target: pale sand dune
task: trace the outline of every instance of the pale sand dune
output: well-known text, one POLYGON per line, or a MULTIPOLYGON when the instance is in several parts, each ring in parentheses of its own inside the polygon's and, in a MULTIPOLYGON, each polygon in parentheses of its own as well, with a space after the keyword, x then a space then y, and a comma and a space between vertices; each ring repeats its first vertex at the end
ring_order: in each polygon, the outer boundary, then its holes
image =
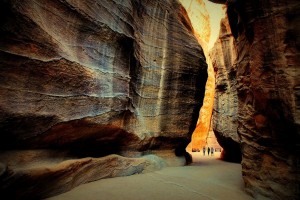
POLYGON ((203 200, 207 199, 222 200, 242 200, 253 199, 243 191, 243 184, 241 172, 241 165, 222 161, 217 159, 219 154, 217 154, 213 157, 203 156, 202 152, 196 152, 191 154, 193 155, 194 163, 188 166, 180 167, 168 167, 158 171, 124 177, 105 179, 82 185, 66 193, 50 198, 52 200, 63 200, 67 199, 78 200, 149 200, 203 200))

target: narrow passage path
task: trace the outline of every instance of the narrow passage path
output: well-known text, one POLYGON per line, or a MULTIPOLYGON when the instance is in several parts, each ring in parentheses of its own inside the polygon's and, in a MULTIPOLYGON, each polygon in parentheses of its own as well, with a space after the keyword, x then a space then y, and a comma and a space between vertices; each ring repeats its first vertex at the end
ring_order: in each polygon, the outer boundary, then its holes
POLYGON ((100 180, 82 185, 66 193, 50 198, 52 200, 65 200, 69 199, 76 200, 247 200, 253 199, 244 192, 241 171, 241 165, 222 161, 216 158, 220 155, 216 152, 214 156, 203 156, 202 152, 195 152, 192 153, 194 161, 191 165, 180 167, 168 167, 158 171, 141 174, 125 177, 120 177, 100 180))

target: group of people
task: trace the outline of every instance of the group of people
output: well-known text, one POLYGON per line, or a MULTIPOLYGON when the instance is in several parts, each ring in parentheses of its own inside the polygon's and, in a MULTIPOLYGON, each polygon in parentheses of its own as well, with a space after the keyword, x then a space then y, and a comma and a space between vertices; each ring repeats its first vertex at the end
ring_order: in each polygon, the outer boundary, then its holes
MULTIPOLYGON (((210 148, 209 146, 207 149, 208 156, 211 152, 211 156, 215 155, 214 154, 214 148, 212 147, 210 148)), ((206 148, 204 145, 203 150, 203 154, 205 157, 206 148)))

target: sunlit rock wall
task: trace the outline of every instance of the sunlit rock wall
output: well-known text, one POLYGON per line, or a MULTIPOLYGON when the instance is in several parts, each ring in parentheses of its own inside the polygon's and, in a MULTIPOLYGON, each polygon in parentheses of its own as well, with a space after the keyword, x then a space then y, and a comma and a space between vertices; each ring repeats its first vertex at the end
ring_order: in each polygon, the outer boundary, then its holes
POLYGON ((214 71, 210 59, 208 55, 208 44, 210 40, 211 32, 210 22, 209 17, 210 17, 205 5, 204 1, 200 0, 179 0, 185 8, 190 19, 194 30, 194 33, 199 43, 203 47, 204 53, 206 57, 206 61, 208 65, 208 69, 207 70, 208 76, 205 88, 205 96, 203 101, 203 105, 200 111, 199 116, 196 127, 192 135, 192 139, 190 143, 187 148, 190 152, 193 149, 199 149, 206 145, 207 141, 208 133, 209 132, 213 105, 214 97, 215 80, 214 71))
POLYGON ((242 161, 242 172, 247 192, 251 194, 258 199, 298 199, 300 195, 299 185, 300 185, 299 167, 300 143, 299 138, 300 107, 299 92, 300 78, 299 58, 300 10, 300 2, 296 0, 288 1, 279 0, 259 1, 252 0, 248 1, 237 0, 235 1, 227 1, 227 12, 232 34, 236 39, 237 51, 237 64, 236 68, 238 104, 237 118, 238 122, 238 132, 241 141, 242 161))
POLYGON ((210 52, 210 56, 214 68, 216 80, 216 88, 212 122, 213 131, 214 131, 217 137, 219 143, 224 149, 222 153, 222 159, 239 162, 241 161, 240 143, 240 139, 237 132, 238 123, 237 119, 238 115, 238 99, 237 94, 236 71, 236 51, 234 41, 234 37, 232 36, 227 16, 226 18, 222 19, 220 25, 221 26, 219 38, 216 42, 213 48, 210 52))
POLYGON ((203 100, 203 105, 201 109, 199 114, 199 118, 197 122, 197 124, 192 136, 192 141, 189 147, 199 149, 207 145, 207 139, 211 124, 211 120, 214 101, 215 89, 214 91, 215 85, 215 81, 214 72, 212 67, 211 62, 209 62, 208 67, 208 78, 206 84, 204 102, 203 100))
POLYGON ((128 0, 116 1, 68 0, 64 1, 54 0, 9 0, 0 2, 0 112, 0 119, 1 175, 1 185, 9 195, 17 188, 16 197, 38 194, 37 198, 65 191, 82 183, 95 180, 94 174, 98 174, 96 179, 101 178, 134 174, 149 168, 160 169, 160 160, 152 157, 140 160, 132 160, 114 156, 101 159, 83 160, 77 158, 93 156, 97 157, 115 153, 130 157, 144 154, 131 152, 144 152, 148 154, 153 150, 165 150, 171 152, 164 156, 167 160, 174 155, 183 155, 197 121, 204 94, 204 89, 207 77, 207 67, 202 49, 197 41, 185 9, 176 1, 148 1, 128 0), (61 159, 54 159, 57 164, 47 167, 38 164, 51 162, 53 154, 46 151, 40 159, 38 151, 31 151, 29 157, 17 151, 21 149, 53 149, 57 153, 64 152, 61 159), (75 175, 87 167, 91 173, 83 177, 75 175), (95 167, 99 162, 103 164, 108 163, 104 169, 95 167), (52 188, 46 188, 47 184, 56 183, 52 188), (20 165, 11 165, 13 158, 20 165), (69 174, 68 168, 74 169, 74 174, 69 174), (24 160, 28 160, 26 167, 22 164, 24 160), (30 164, 32 157, 36 164, 30 164), (117 166, 121 161, 126 164, 117 166), (39 183, 31 186, 31 182, 39 183), (68 163, 59 164, 64 161, 68 163), (65 179, 70 177, 71 181, 65 179))
POLYGON ((182 5, 185 9, 188 15, 194 30, 194 34, 201 45, 206 51, 207 49, 207 44, 209 43, 211 34, 211 27, 209 17, 210 17, 204 1, 202 0, 179 0, 182 5))

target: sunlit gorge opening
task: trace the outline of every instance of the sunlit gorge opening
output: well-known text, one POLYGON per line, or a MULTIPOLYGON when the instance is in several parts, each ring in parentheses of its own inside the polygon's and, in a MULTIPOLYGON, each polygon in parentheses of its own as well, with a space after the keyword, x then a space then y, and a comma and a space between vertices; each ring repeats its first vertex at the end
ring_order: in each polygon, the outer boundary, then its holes
POLYGON ((212 3, 207 0, 179 0, 185 8, 190 19, 194 30, 194 33, 199 43, 202 47, 206 57, 206 61, 208 65, 208 77, 206 85, 205 94, 202 107, 200 110, 199 116, 196 127, 192 135, 191 141, 186 150, 189 152, 201 152, 201 155, 203 155, 203 147, 216 149, 215 156, 220 156, 221 147, 218 143, 211 127, 211 119, 212 115, 215 91, 215 78, 214 71, 211 60, 209 56, 209 51, 213 46, 219 35, 220 27, 220 23, 221 19, 225 16, 225 9, 223 5, 212 3))

